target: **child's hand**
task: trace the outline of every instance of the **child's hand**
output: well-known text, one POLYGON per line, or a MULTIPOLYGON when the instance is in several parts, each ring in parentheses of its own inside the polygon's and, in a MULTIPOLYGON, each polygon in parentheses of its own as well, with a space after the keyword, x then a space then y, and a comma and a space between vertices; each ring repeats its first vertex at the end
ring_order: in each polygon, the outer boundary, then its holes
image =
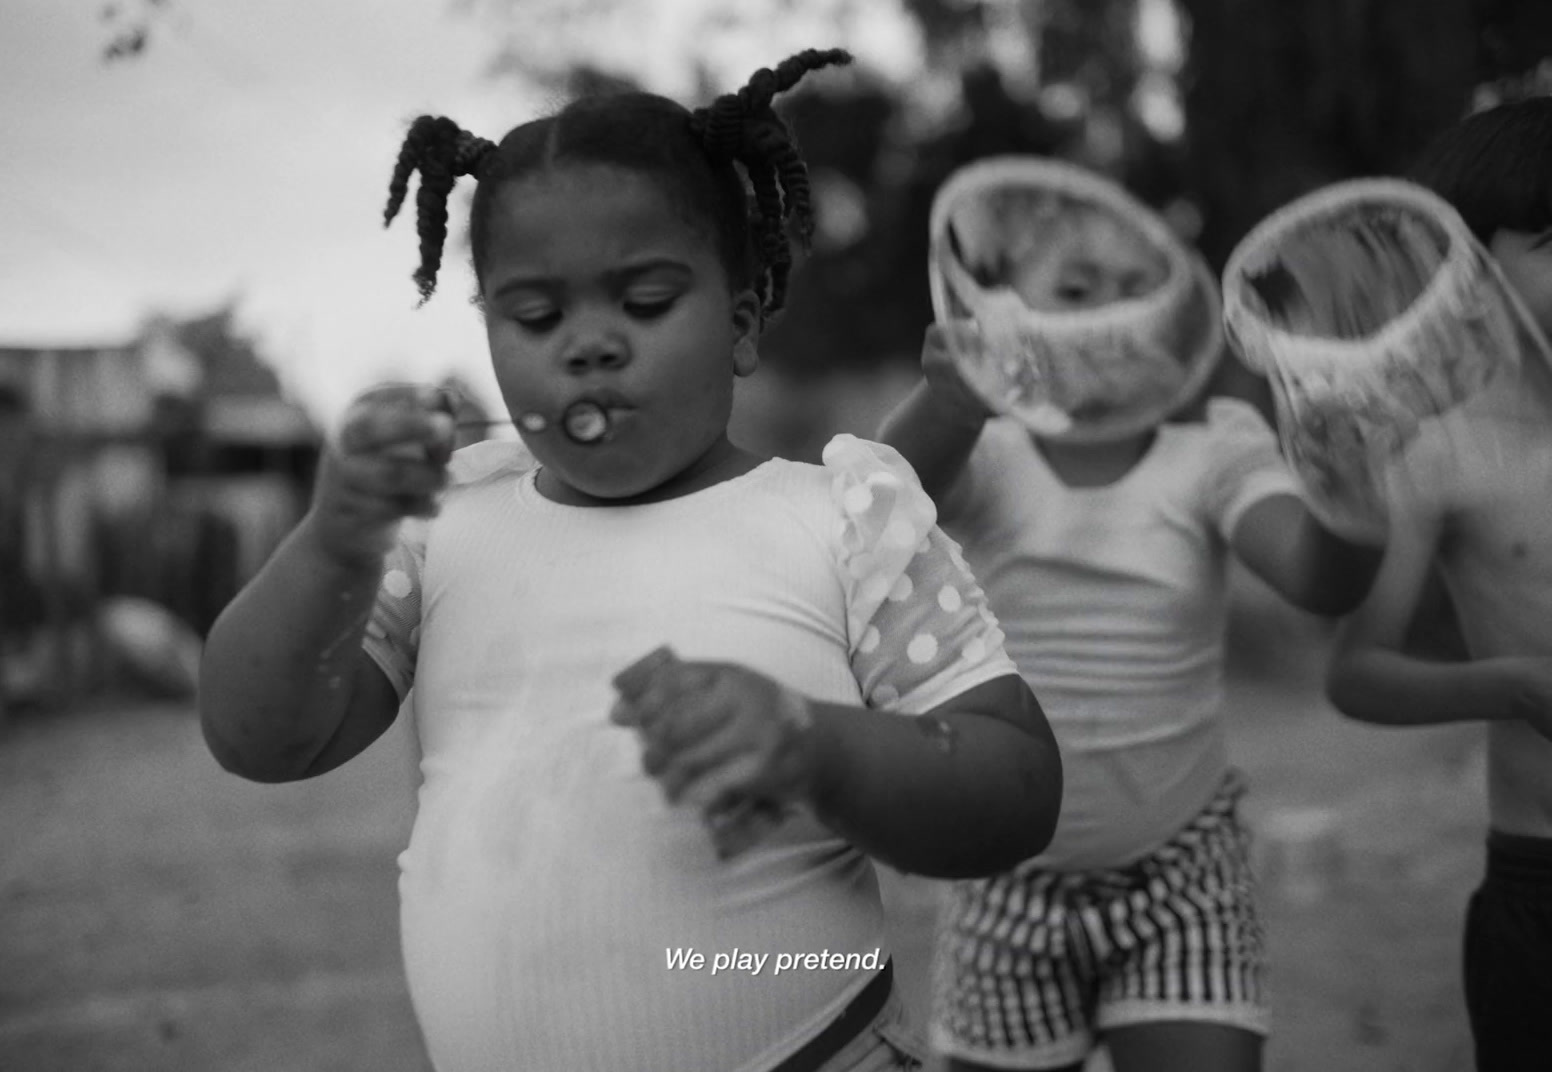
POLYGON ((994 412, 967 382, 953 355, 957 352, 978 354, 981 362, 988 360, 982 335, 977 324, 969 319, 932 324, 926 329, 922 357, 923 376, 934 395, 952 411, 969 421, 979 424, 995 416, 994 412))
POLYGON ((1524 657, 1508 660, 1512 683, 1515 710, 1534 730, 1547 739, 1552 740, 1552 657, 1524 657))
POLYGON ((364 393, 350 406, 337 436, 328 444, 322 458, 308 521, 326 553, 348 563, 381 558, 391 548, 398 522, 408 516, 433 516, 438 510, 436 495, 444 488, 456 429, 446 393, 434 388, 392 384, 364 393))
POLYGON ((813 785, 815 765, 808 730, 812 718, 806 700, 772 680, 738 665, 680 661, 666 649, 658 649, 615 677, 620 699, 611 715, 614 722, 636 728, 644 737, 644 769, 661 782, 668 799, 701 808, 718 849, 724 857, 734 855, 756 842, 780 822, 783 808, 808 799, 813 785))

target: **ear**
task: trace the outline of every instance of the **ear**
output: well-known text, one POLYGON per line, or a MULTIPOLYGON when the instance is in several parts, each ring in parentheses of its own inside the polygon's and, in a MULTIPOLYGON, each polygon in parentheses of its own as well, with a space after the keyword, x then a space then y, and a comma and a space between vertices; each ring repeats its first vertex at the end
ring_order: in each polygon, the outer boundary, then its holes
POLYGON ((734 343, 732 352, 735 375, 741 377, 749 376, 758 368, 758 343, 762 319, 762 303, 754 290, 747 289, 734 294, 732 309, 732 323, 734 334, 734 343))

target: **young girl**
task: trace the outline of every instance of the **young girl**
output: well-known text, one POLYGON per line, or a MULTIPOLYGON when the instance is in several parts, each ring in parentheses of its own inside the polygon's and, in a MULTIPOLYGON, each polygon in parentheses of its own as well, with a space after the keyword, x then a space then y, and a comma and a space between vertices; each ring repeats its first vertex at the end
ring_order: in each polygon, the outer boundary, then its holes
POLYGON ((225 768, 261 782, 311 778, 350 760, 383 732, 406 699, 423 754, 417 820, 401 862, 402 936, 410 993, 438 1071, 917 1068, 900 1026, 871 857, 935 876, 990 873, 1040 850, 1052 831, 1062 786, 1058 754, 1040 709, 1008 660, 982 595, 934 524, 932 505, 894 451, 845 436, 830 443, 823 467, 754 457, 727 439, 734 378, 755 371, 757 329, 782 303, 790 260, 786 229, 812 230, 805 168, 770 102, 810 70, 849 59, 841 52, 803 52, 697 113, 655 95, 625 94, 580 101, 489 143, 438 117, 414 122, 391 183, 390 219, 417 169, 422 296, 433 291, 454 176, 472 174, 471 249, 496 377, 523 441, 480 443, 447 460, 453 430, 433 391, 372 392, 350 410, 322 465, 311 512, 210 634, 201 713, 209 747, 225 768))
POLYGON ((1008 652, 1041 699, 1063 751, 1066 793, 1056 835, 1044 853, 994 878, 953 883, 940 930, 932 1032, 951 1069, 1078 1069, 1102 1039, 1118 1072, 1258 1068, 1267 1022, 1262 939, 1236 804, 1244 788, 1227 763, 1221 705, 1229 555, 1234 555, 1296 605, 1322 613, 1342 612, 1363 596, 1378 554, 1327 532, 1306 509, 1266 422, 1244 402, 1214 398, 1196 420, 1160 423, 1196 397, 1221 348, 1215 283, 1157 216, 1099 177, 1051 162, 996 160, 974 165, 945 184, 934 211, 934 291, 941 323, 927 332, 923 382, 886 423, 882 437, 913 463, 1007 632, 1008 652), (1019 189, 1039 212, 1015 211, 1019 189), (1020 240, 1038 224, 1041 242, 1020 240))

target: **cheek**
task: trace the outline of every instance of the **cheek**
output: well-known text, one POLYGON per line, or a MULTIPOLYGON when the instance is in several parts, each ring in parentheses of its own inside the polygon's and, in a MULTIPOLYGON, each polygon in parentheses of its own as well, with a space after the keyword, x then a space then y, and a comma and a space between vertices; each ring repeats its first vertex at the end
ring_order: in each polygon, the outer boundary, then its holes
POLYGON ((530 389, 538 378, 535 373, 541 366, 540 358, 532 344, 520 338, 510 325, 495 324, 487 327, 487 337, 493 372, 502 392, 510 399, 514 391, 522 393, 530 389))
POLYGON ((1007 283, 1029 307, 1043 311, 1053 311, 1061 308, 1062 304, 1055 296, 1056 275, 1047 264, 1037 262, 1016 267, 1007 283))

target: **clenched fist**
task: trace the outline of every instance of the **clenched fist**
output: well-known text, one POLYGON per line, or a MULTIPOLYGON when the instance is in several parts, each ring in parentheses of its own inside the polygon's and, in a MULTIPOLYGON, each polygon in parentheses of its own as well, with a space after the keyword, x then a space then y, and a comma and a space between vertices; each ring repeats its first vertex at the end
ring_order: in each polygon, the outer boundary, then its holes
POLYGON ((433 516, 438 510, 437 495, 446 485, 448 463, 454 443, 455 425, 448 398, 440 389, 407 385, 389 385, 366 392, 350 405, 337 435, 331 439, 323 454, 307 523, 325 552, 343 562, 379 560, 391 548, 398 523, 407 516, 433 516))

